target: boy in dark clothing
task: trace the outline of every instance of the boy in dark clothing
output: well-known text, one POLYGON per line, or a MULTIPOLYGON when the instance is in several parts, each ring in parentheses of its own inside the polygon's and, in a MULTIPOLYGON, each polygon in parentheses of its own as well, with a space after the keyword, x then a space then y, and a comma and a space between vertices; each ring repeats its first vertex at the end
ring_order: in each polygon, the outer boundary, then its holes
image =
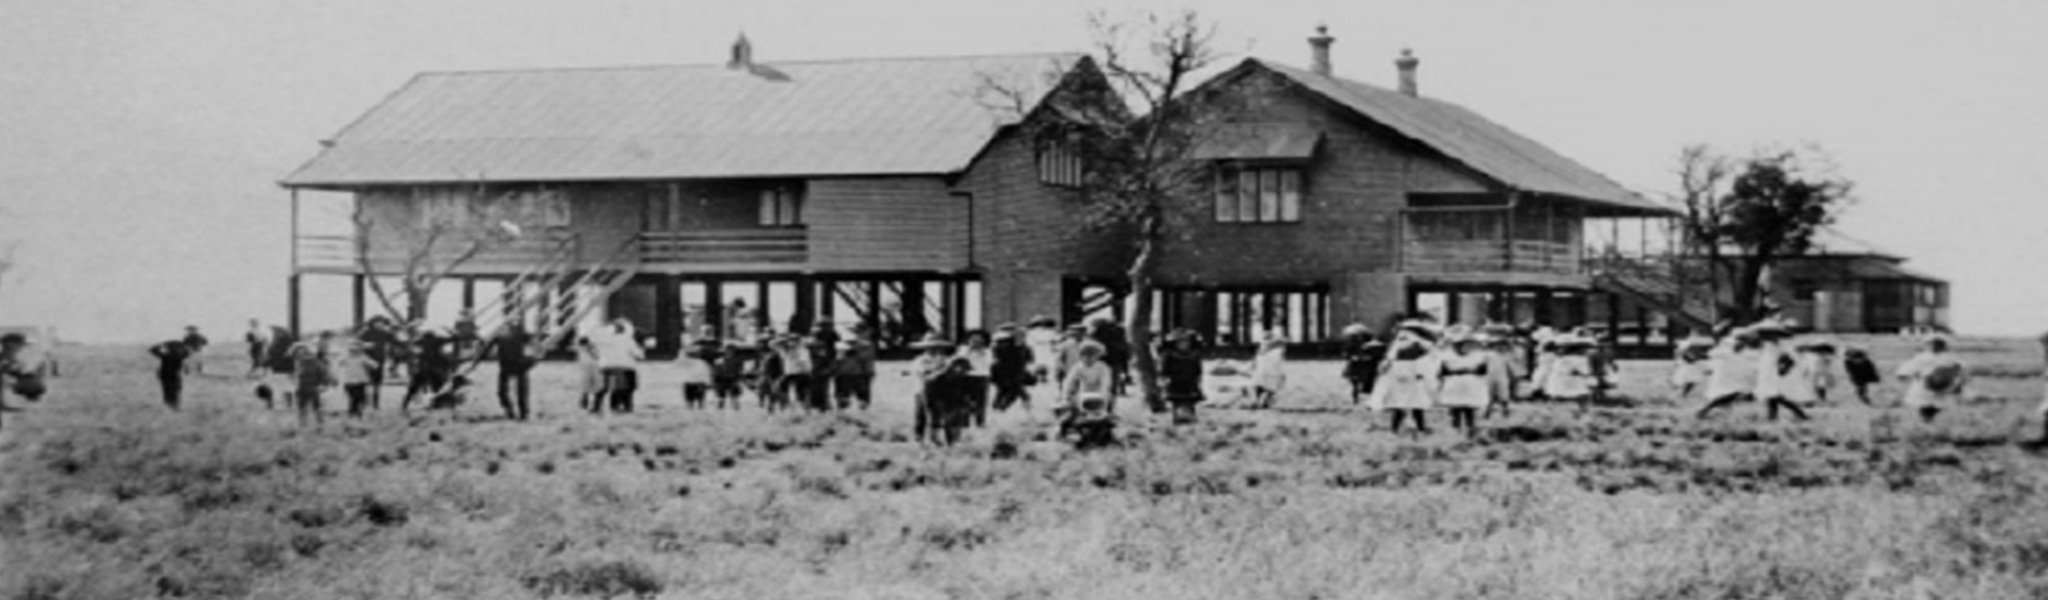
POLYGON ((805 349, 809 355, 812 371, 810 375, 806 401, 811 408, 820 412, 829 411, 833 405, 831 388, 837 359, 839 336, 831 329, 829 324, 821 322, 816 327, 812 335, 804 339, 805 349))
POLYGON ((1161 355, 1160 371, 1164 382, 1164 394, 1171 407, 1173 424, 1188 424, 1196 421, 1196 405, 1202 401, 1201 381, 1203 372, 1199 347, 1199 340, 1193 330, 1179 329, 1167 335, 1167 345, 1161 355))
POLYGON ((925 381, 924 392, 928 412, 932 421, 932 439, 937 446, 950 446, 957 444, 963 431, 973 419, 975 390, 980 383, 970 373, 971 365, 965 357, 950 358, 944 371, 925 381))
POLYGON ((523 421, 530 419, 530 372, 536 362, 535 353, 531 350, 534 342, 521 323, 510 324, 490 342, 498 365, 497 393, 500 404, 508 419, 523 421))
POLYGON ((1090 338, 1103 346, 1104 350, 1102 359, 1112 373, 1112 396, 1123 396, 1128 378, 1128 366, 1131 359, 1131 349, 1123 328, 1111 319, 1099 318, 1092 322, 1090 338))
POLYGON ((748 371, 748 353, 736 344, 728 342, 725 350, 713 361, 712 390, 717 397, 719 410, 725 409, 729 402, 732 409, 736 410, 740 408, 740 393, 742 382, 748 371))
POLYGON ((1864 350, 1860 349, 1850 349, 1845 353, 1844 368, 1851 383, 1859 399, 1866 405, 1873 405, 1868 395, 1869 386, 1882 380, 1877 367, 1864 350))
POLYGON ((298 425, 304 427, 309 420, 317 424, 324 424, 324 417, 321 413, 321 393, 323 389, 333 384, 335 380, 325 358, 310 345, 300 344, 292 348, 291 352, 294 362, 295 406, 298 425))
POLYGON ((1030 395, 1028 389, 1033 383, 1030 369, 1034 362, 1033 352, 1024 342, 1020 333, 1014 325, 1006 324, 997 330, 992 349, 991 382, 994 388, 993 409, 1003 411, 1021 400, 1028 414, 1030 406, 1030 395))
POLYGON ((194 374, 202 374, 202 367, 199 355, 210 341, 201 334, 196 326, 187 326, 185 329, 186 333, 181 340, 188 348, 188 360, 185 365, 187 372, 194 374))
POLYGON ((432 331, 422 333, 417 343, 414 371, 405 396, 401 404, 401 411, 409 411, 409 407, 415 398, 425 394, 430 399, 444 388, 455 367, 455 360, 449 353, 448 341, 442 336, 432 331))
POLYGON ((182 380, 186 360, 192 356, 192 350, 183 339, 166 341, 151 347, 148 351, 159 360, 159 366, 156 373, 165 405, 174 411, 180 409, 180 396, 182 389, 182 380))
POLYGON ((856 399, 861 409, 866 410, 871 406, 871 391, 876 358, 875 346, 865 336, 867 331, 861 326, 856 326, 853 336, 844 342, 832 370, 832 384, 838 407, 842 410, 848 409, 856 399))

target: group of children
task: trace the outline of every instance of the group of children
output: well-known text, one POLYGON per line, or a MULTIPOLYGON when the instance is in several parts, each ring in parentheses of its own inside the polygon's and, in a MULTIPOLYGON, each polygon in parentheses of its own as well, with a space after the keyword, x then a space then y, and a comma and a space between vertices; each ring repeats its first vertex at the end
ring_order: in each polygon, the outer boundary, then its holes
POLYGON ((676 361, 682 372, 685 407, 692 409, 706 409, 708 397, 716 397, 716 409, 740 410, 742 391, 752 391, 761 407, 770 413, 791 410, 797 405, 810 412, 851 409, 857 404, 863 411, 871 405, 876 350, 865 325, 856 323, 848 331, 852 334, 843 338, 827 323, 818 323, 807 336, 789 332, 765 335, 759 342, 730 340, 720 343, 708 327, 699 335, 686 340, 676 361))
MULTIPOLYGON (((1760 401, 1766 405, 1767 418, 1775 421, 1782 410, 1801 420, 1809 419, 1804 407, 1824 402, 1844 374, 1859 401, 1871 406, 1870 387, 1881 382, 1880 370, 1863 349, 1848 348, 1839 364, 1834 358, 1839 348, 1825 339, 1798 340, 1790 324, 1776 319, 1766 319, 1747 326, 1724 328, 1716 338, 1694 335, 1678 343, 1671 382, 1681 400, 1703 386, 1708 402, 1696 414, 1703 419, 1715 410, 1746 401, 1760 401)), ((1968 378, 1966 367, 1950 352, 1946 338, 1930 337, 1922 342, 1922 351, 1900 366, 1895 374, 1905 387, 1902 404, 1918 413, 1927 422, 1960 397, 1968 378)))

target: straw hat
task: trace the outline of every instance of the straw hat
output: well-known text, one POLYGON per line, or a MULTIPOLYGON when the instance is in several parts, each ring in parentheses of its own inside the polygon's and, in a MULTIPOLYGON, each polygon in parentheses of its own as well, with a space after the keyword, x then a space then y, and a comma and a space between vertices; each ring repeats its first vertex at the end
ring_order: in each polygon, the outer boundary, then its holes
POLYGON ((937 333, 929 333, 922 339, 910 345, 912 349, 922 350, 941 349, 950 349, 955 347, 954 343, 937 333))
POLYGON ((1056 321, 1049 316, 1041 315, 1035 315, 1028 321, 1028 325, 1035 328, 1040 327, 1050 328, 1056 326, 1056 321))
POLYGON ((1442 328, 1432 322, 1419 320, 1406 320, 1399 325, 1399 330, 1424 340, 1433 342, 1441 338, 1443 334, 1442 328))
POLYGON ((1370 328, 1363 324, 1357 323, 1353 323, 1343 327, 1341 331, 1342 335, 1348 337, 1362 337, 1370 334, 1370 328))

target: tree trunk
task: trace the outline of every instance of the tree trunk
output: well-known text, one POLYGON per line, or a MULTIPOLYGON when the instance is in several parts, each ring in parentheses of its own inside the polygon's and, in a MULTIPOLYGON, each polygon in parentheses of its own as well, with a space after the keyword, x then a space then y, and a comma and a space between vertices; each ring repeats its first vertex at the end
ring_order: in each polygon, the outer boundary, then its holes
POLYGON ((1753 322, 1762 317, 1760 313, 1761 304, 1760 300, 1762 271, 1770 258, 1759 253, 1745 259, 1736 285, 1736 297, 1738 313, 1744 322, 1753 322))
POLYGON ((1134 301, 1125 326, 1130 346, 1132 378, 1145 405, 1154 412, 1163 412, 1165 408, 1163 398, 1158 387, 1157 364, 1152 342, 1151 319, 1154 309, 1152 298, 1153 286, 1151 272, 1156 261, 1155 252, 1158 229, 1156 222, 1149 221, 1142 226, 1138 242, 1139 250, 1127 274, 1129 282, 1128 290, 1134 301))

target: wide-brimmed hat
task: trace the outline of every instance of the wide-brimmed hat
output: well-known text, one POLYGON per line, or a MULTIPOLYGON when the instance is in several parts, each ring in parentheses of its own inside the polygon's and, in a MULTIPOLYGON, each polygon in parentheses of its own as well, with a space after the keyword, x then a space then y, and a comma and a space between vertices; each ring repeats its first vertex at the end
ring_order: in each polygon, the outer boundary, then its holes
POLYGON ((1340 334, 1347 337, 1362 337, 1371 333, 1370 327, 1360 323, 1352 323, 1343 327, 1340 334))
POLYGON ((1424 340, 1433 342, 1438 340, 1444 335, 1441 327, 1432 322, 1420 320, 1408 320, 1400 323, 1398 327, 1400 331, 1408 333, 1424 340))
POLYGON ((1082 356, 1100 357, 1106 353, 1106 348, 1101 343, 1091 340, 1079 344, 1077 352, 1082 356))
POLYGON ((943 349, 949 349, 957 347, 952 341, 936 333, 930 333, 918 341, 910 344, 910 348, 920 350, 943 349))
POLYGON ((1188 340, 1199 342, 1201 336, 1191 329, 1185 328, 1178 328, 1168 332, 1165 336, 1165 341, 1169 343, 1177 343, 1181 341, 1188 340))
POLYGON ((1034 315, 1028 322, 1028 326, 1033 327, 1055 327, 1057 324, 1055 320, 1048 316, 1042 315, 1034 315))

